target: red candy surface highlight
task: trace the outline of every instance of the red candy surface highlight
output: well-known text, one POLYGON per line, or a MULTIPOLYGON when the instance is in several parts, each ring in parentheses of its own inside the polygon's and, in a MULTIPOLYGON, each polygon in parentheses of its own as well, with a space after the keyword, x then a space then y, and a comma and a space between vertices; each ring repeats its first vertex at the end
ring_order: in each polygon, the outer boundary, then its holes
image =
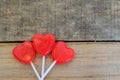
POLYGON ((25 41, 21 44, 23 45, 17 46, 13 49, 13 54, 15 58, 21 62, 26 63, 24 64, 29 64, 34 60, 35 56, 35 52, 31 42, 29 41, 25 41))
POLYGON ((60 41, 61 42, 57 42, 52 53, 52 57, 54 61, 55 60, 57 64, 63 64, 67 62, 71 61, 74 56, 74 54, 75 54, 73 49, 72 48, 68 48, 66 44, 64 42, 60 41))
POLYGON ((45 56, 51 52, 55 44, 55 37, 51 34, 41 35, 43 34, 35 34, 33 38, 32 37, 33 45, 35 49, 40 55, 45 56))

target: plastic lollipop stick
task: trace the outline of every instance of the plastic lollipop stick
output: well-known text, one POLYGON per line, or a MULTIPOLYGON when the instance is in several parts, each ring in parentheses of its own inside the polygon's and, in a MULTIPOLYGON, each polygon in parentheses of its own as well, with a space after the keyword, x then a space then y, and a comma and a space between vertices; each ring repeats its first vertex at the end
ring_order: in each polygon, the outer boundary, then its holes
POLYGON ((64 42, 60 41, 61 42, 57 42, 55 46, 53 51, 52 52, 52 57, 54 61, 47 70, 41 78, 42 79, 46 77, 46 76, 50 71, 53 67, 54 66, 56 65, 54 64, 63 64, 67 62, 71 61, 74 56, 74 50, 70 48, 68 48, 66 44, 64 42))
POLYGON ((39 80, 40 80, 40 76, 37 70, 32 62, 31 63, 30 62, 31 66, 35 73, 38 79, 39 80))
POLYGON ((41 77, 42 76, 44 75, 45 67, 45 56, 43 56, 42 59, 42 70, 41 75, 42 73, 41 77))
POLYGON ((41 80, 43 80, 52 69, 55 65, 56 63, 56 61, 54 61, 46 71, 42 77, 41 76, 41 80))
POLYGON ((31 42, 29 41, 25 41, 21 44, 23 45, 17 46, 13 49, 13 54, 15 58, 21 62, 25 63, 26 64, 31 64, 32 67, 35 73, 39 80, 40 80, 40 76, 39 76, 37 71, 35 67, 32 62, 33 62, 33 61, 35 57, 35 51, 33 47, 31 42))

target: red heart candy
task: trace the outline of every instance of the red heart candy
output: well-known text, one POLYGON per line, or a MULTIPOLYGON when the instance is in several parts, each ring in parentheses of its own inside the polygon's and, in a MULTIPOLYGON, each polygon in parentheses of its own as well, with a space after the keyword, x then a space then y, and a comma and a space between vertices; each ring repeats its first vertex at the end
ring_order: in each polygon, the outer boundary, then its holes
POLYGON ((35 48, 37 52, 43 56, 45 56, 52 51, 53 48, 55 43, 55 37, 51 34, 41 35, 43 34, 35 34, 33 38, 32 39, 34 48, 35 48))
POLYGON ((70 61, 74 56, 74 50, 70 48, 68 48, 64 42, 60 41, 61 42, 57 42, 52 53, 52 57, 54 61, 55 60, 57 64, 63 64, 70 61))
POLYGON ((21 44, 23 45, 17 46, 13 49, 13 54, 15 57, 17 59, 21 62, 28 64, 29 64, 33 61, 35 56, 35 52, 31 42, 30 41, 26 41, 21 44))

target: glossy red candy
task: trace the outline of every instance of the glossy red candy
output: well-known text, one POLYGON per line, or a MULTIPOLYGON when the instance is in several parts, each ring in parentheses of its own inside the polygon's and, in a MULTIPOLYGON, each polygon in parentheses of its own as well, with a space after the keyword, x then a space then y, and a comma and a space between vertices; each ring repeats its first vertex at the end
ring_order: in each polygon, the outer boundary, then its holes
POLYGON ((70 61, 74 56, 74 50, 70 48, 68 48, 66 44, 64 42, 60 41, 61 42, 57 42, 52 53, 52 57, 54 61, 55 60, 57 64, 63 64, 70 61))
POLYGON ((32 39, 34 48, 35 48, 37 52, 43 56, 45 56, 52 51, 53 48, 55 44, 55 37, 51 34, 41 35, 43 34, 35 34, 33 38, 32 39))
POLYGON ((21 44, 23 45, 17 46, 13 49, 13 54, 15 57, 17 59, 21 62, 28 64, 29 64, 33 61, 35 56, 35 52, 31 42, 30 41, 26 41, 21 44))

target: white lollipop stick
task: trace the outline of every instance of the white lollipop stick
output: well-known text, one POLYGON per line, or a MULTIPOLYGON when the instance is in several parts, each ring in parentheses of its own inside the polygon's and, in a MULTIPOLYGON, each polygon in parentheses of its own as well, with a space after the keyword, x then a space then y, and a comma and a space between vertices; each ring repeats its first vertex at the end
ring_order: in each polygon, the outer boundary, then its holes
POLYGON ((46 76, 51 70, 54 66, 55 66, 56 62, 55 60, 46 71, 42 77, 41 76, 41 80, 43 80, 46 76))
POLYGON ((36 75, 38 79, 38 80, 42 80, 40 78, 40 76, 37 70, 32 62, 30 64, 36 75))
MULTIPOLYGON (((45 75, 44 74, 45 68, 45 56, 43 56, 42 59, 42 69, 41 76, 45 75)), ((41 79, 44 80, 44 79, 45 78, 41 79)))

